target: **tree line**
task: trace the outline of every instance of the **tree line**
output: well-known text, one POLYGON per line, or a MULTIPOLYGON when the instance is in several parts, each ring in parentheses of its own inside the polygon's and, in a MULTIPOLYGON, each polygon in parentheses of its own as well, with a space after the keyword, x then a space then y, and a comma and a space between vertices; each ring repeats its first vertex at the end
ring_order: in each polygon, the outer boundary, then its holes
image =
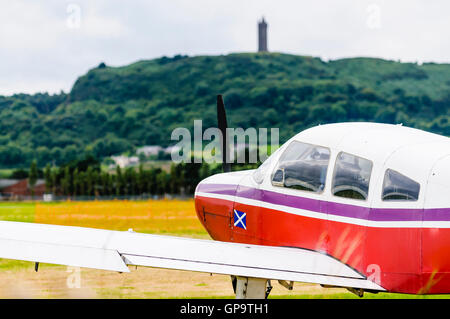
MULTIPOLYGON (((35 184, 38 178, 44 177, 46 192, 59 196, 83 196, 94 197, 107 196, 111 197, 144 196, 161 196, 166 194, 192 196, 196 187, 200 181, 209 176, 222 172, 222 164, 195 163, 192 157, 191 163, 171 163, 170 168, 154 167, 145 168, 142 163, 137 167, 122 168, 118 165, 112 170, 102 170, 99 159, 87 155, 84 159, 72 161, 59 167, 53 167, 49 164, 42 170, 38 168, 35 161, 33 161, 28 172, 23 170, 17 170, 15 174, 20 174, 29 179, 30 188, 35 184)), ((246 154, 246 163, 232 165, 233 171, 257 168, 261 163, 248 164, 248 154, 246 154)))
POLYGON ((220 168, 209 165, 205 163, 201 164, 191 163, 193 164, 182 163, 178 164, 171 164, 169 172, 159 167, 152 167, 147 169, 141 164, 138 168, 130 167, 124 169, 117 165, 114 171, 101 171, 98 166, 88 166, 84 169, 77 167, 72 167, 69 165, 53 168, 49 164, 44 168, 43 175, 45 182, 46 192, 59 196, 140 196, 145 195, 149 196, 156 195, 160 196, 165 194, 182 195, 190 195, 194 194, 196 185, 203 179, 215 173, 220 172, 220 168))

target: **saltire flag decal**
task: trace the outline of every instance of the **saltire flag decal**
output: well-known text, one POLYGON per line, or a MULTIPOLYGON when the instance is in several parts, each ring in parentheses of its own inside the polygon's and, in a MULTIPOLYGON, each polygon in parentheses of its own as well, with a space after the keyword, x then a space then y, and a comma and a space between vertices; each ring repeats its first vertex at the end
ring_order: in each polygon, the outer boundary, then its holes
POLYGON ((242 228, 246 230, 246 213, 238 210, 234 209, 234 226, 242 228))

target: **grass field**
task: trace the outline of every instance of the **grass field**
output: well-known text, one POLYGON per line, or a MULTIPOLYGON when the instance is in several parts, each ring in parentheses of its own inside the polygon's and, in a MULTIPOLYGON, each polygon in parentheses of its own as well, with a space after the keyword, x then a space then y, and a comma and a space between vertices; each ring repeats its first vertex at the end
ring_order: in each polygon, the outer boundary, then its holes
MULTIPOLYGON (((124 274, 83 268, 79 273, 74 273, 74 269, 65 266, 41 264, 37 273, 34 270, 34 263, 28 262, 0 259, 0 298, 234 298, 229 276, 182 271, 138 267, 130 267, 131 273, 124 274), (74 278, 78 278, 79 287, 71 288, 74 278)), ((127 230, 131 228, 137 232, 155 233, 209 239, 208 235, 196 217, 193 200, 161 200, 157 201, 117 201, 38 203, 0 203, 0 220, 30 222, 78 226, 119 230, 127 230)), ((323 288, 318 285, 295 283, 293 291, 289 291, 274 282, 270 298, 359 298, 343 289, 323 288)), ((380 294, 365 294, 364 298, 448 298, 448 295, 432 296, 415 296, 411 295, 379 293, 380 294)))

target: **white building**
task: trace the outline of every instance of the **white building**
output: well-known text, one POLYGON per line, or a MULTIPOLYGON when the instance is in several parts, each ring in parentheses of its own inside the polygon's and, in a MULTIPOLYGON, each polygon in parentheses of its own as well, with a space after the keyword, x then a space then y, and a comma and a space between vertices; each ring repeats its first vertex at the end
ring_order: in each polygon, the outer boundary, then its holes
POLYGON ((116 166, 118 166, 122 168, 139 164, 139 158, 136 156, 129 157, 121 155, 117 156, 111 156, 111 158, 114 162, 116 166))
POLYGON ((163 150, 162 146, 154 145, 152 146, 145 146, 141 147, 136 150, 136 154, 138 155, 142 153, 143 154, 147 157, 150 156, 157 156, 161 150, 162 152, 163 150))

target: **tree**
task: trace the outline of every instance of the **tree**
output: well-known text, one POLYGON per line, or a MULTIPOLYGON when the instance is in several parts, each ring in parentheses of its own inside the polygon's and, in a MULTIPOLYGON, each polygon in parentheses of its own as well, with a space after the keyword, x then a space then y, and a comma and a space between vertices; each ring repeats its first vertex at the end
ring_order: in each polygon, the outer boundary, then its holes
POLYGON ((169 181, 170 175, 165 172, 166 171, 161 170, 156 176, 156 193, 159 195, 163 195, 167 192, 168 188, 167 186, 169 181))
POLYGON ((143 168, 143 164, 141 163, 139 166, 138 172, 137 175, 137 192, 141 195, 146 192, 146 184, 145 186, 146 180, 146 173, 143 168))
POLYGON ((58 177, 57 170, 55 169, 53 170, 51 170, 51 177, 52 193, 56 195, 57 191, 58 181, 58 177))
POLYGON ((94 187, 94 183, 93 168, 90 166, 89 166, 86 172, 86 195, 91 196, 93 195, 94 187))
POLYGON ((22 169, 16 169, 18 170, 14 170, 10 176, 10 178, 15 179, 23 179, 28 178, 29 174, 30 173, 26 170, 22 169))
POLYGON ((158 190, 158 187, 157 176, 161 171, 161 169, 159 168, 153 168, 148 171, 147 186, 148 193, 153 194, 157 194, 158 190))
POLYGON ((137 175, 134 169, 133 168, 129 168, 127 171, 127 175, 128 193, 130 195, 136 195, 137 193, 138 184, 137 179, 137 175))
POLYGON ((175 165, 177 164, 172 164, 170 170, 169 190, 171 194, 179 194, 182 183, 183 178, 184 176, 183 167, 181 164, 175 165))
POLYGON ((52 191, 53 187, 51 172, 51 168, 50 164, 47 164, 44 170, 44 176, 46 193, 50 193, 52 191))
POLYGON ((115 184, 116 196, 118 196, 122 195, 123 179, 121 170, 120 166, 117 165, 116 167, 116 171, 115 184))
POLYGON ((99 197, 99 192, 100 176, 99 172, 95 170, 93 170, 92 173, 92 179, 93 191, 93 195, 97 197, 98 195, 99 197))
POLYGON ((117 176, 115 175, 109 175, 110 177, 110 183, 109 188, 110 186, 110 192, 109 190, 110 195, 112 195, 116 194, 117 197, 117 191, 116 187, 117 183, 116 185, 117 176))
POLYGON ((73 186, 73 194, 74 196, 81 195, 80 188, 80 177, 79 173, 78 168, 75 168, 72 174, 73 186))
POLYGON ((37 167, 36 160, 33 160, 31 164, 30 169, 28 181, 29 186, 31 191, 31 195, 34 196, 34 188, 36 184, 38 177, 38 172, 37 167))
POLYGON ((200 180, 202 180, 211 175, 211 172, 209 164, 205 163, 202 163, 199 174, 200 174, 200 180))
POLYGON ((67 165, 64 169, 64 173, 61 183, 62 194, 67 196, 71 194, 71 191, 72 177, 68 166, 67 165))
POLYGON ((86 172, 78 172, 78 180, 79 190, 79 194, 83 196, 87 195, 86 192, 87 187, 87 183, 86 172))
POLYGON ((106 172, 102 172, 99 177, 99 181, 101 184, 101 190, 100 188, 101 195, 106 196, 110 195, 110 175, 106 172))
POLYGON ((200 169, 202 165, 203 164, 195 163, 186 163, 183 165, 185 176, 184 186, 187 194, 193 194, 197 185, 200 181, 200 169))

